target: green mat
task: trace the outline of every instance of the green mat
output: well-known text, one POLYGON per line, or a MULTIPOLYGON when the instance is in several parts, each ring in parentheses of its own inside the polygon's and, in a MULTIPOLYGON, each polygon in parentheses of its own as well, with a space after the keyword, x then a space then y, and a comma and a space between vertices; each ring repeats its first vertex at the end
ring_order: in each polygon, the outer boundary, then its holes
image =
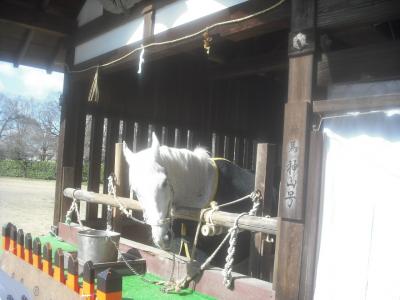
MULTIPOLYGON (((215 298, 199 293, 190 289, 184 289, 177 293, 164 293, 162 290, 162 286, 154 284, 144 281, 141 276, 125 276, 123 279, 123 300, 148 300, 159 299, 172 300, 177 299, 192 300, 211 300, 215 298)), ((56 250, 60 248, 65 252, 77 251, 77 247, 68 243, 61 241, 55 237, 50 235, 39 236, 43 247, 43 245, 48 242, 52 245, 53 259, 56 250)), ((152 274, 148 273, 143 277, 150 281, 158 281, 162 279, 152 274)), ((0 248, 0 254, 3 252, 0 248)))
POLYGON ((44 236, 39 236, 39 238, 42 244, 42 248, 46 243, 50 243, 52 248, 53 260, 57 249, 60 248, 65 252, 70 252, 77 251, 77 247, 66 242, 60 240, 53 236, 49 235, 42 235, 44 236))
MULTIPOLYGON (((161 286, 146 282, 139 276, 127 276, 123 278, 123 300, 141 300, 164 299, 168 300, 179 299, 191 299, 198 300, 205 299, 211 300, 216 298, 205 295, 189 289, 182 290, 178 293, 165 293, 161 290, 161 286)), ((160 280, 160 278, 148 273, 144 277, 144 278, 151 281, 156 281, 160 280)))

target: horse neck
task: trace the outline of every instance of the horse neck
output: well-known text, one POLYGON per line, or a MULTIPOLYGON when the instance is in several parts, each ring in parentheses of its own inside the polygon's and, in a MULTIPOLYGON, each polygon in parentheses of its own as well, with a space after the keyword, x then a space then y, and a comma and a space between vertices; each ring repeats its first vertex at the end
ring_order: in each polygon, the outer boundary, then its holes
POLYGON ((209 161, 208 156, 204 153, 198 153, 190 151, 186 149, 179 149, 162 146, 160 148, 161 164, 166 170, 169 181, 174 191, 174 197, 173 204, 176 206, 180 206, 198 208, 203 208, 208 202, 211 196, 213 179, 214 181, 215 171, 209 161))

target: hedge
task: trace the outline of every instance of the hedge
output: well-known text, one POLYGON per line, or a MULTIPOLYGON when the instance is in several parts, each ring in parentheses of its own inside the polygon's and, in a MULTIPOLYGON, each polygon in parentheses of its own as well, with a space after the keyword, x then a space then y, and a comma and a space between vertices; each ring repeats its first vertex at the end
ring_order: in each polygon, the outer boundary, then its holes
MULTIPOLYGON (((16 160, 0 160, 0 176, 15 177, 22 177, 35 179, 56 180, 56 161, 38 161, 16 160)), ((87 183, 88 177, 88 163, 84 162, 83 166, 82 175, 82 181, 87 183)), ((101 173, 101 181, 103 176, 103 166, 102 164, 101 173)))

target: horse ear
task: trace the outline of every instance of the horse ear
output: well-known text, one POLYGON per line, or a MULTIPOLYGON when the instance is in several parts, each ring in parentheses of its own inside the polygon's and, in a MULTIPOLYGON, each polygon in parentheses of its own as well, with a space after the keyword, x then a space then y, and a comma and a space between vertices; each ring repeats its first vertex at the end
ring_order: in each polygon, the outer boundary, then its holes
POLYGON ((129 149, 124 140, 123 142, 123 153, 127 162, 129 163, 127 164, 131 164, 131 163, 133 160, 134 153, 129 149))

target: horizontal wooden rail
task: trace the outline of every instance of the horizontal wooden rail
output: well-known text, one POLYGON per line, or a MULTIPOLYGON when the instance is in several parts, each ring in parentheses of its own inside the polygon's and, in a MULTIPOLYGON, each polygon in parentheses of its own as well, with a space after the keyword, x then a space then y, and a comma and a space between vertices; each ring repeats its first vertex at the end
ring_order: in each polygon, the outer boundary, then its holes
MULTIPOLYGON (((239 228, 255 232, 260 232, 277 235, 278 219, 245 215, 240 218, 238 224, 239 228)), ((89 203, 94 203, 108 205, 115 207, 119 206, 118 202, 110 195, 101 194, 70 188, 66 188, 64 191, 64 197, 74 198, 80 201, 85 201, 89 203)), ((220 211, 216 211, 211 214, 210 210, 203 215, 203 221, 211 219, 215 225, 226 227, 232 227, 236 218, 239 214, 220 211)), ((198 221, 200 216, 200 210, 185 208, 174 209, 172 214, 174 218, 179 218, 189 220, 198 221)), ((138 201, 133 199, 117 197, 119 202, 126 208, 138 211, 143 211, 138 201)))
POLYGON ((313 112, 319 114, 323 116, 330 115, 334 115, 339 113, 354 112, 363 112, 377 110, 383 110, 398 109, 400 106, 400 94, 391 94, 393 95, 374 96, 354 98, 342 99, 337 99, 314 101, 313 104, 313 112))

